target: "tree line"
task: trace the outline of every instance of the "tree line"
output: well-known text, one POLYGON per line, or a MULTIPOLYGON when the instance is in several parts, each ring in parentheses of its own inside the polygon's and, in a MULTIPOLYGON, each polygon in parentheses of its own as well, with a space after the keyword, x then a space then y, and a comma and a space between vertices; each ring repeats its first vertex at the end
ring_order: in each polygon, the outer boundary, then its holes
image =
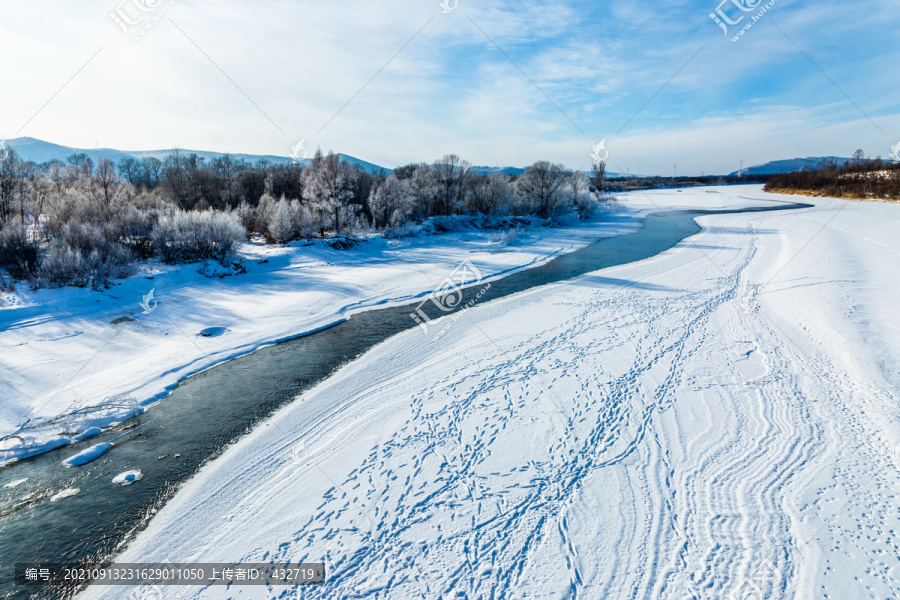
POLYGON ((391 172, 371 173, 333 153, 318 152, 307 164, 240 161, 227 154, 210 160, 176 151, 162 159, 127 157, 114 164, 108 159, 93 160, 84 153, 73 154, 65 160, 39 164, 23 160, 11 149, 0 163, 0 268, 6 273, 1 285, 10 286, 12 280, 26 280, 36 287, 80 286, 101 287, 136 272, 139 261, 156 256, 169 264, 214 259, 226 265, 240 243, 255 236, 271 244, 285 244, 295 240, 334 237, 362 231, 397 232, 429 218, 459 215, 533 216, 552 221, 567 214, 588 219, 599 210, 607 184, 602 162, 591 173, 569 171, 559 164, 537 161, 518 176, 477 173, 468 162, 453 154, 433 162, 404 165, 391 172))
POLYGON ((862 150, 857 150, 850 161, 840 164, 833 158, 823 160, 813 168, 789 173, 771 176, 764 189, 768 191, 806 194, 817 196, 858 199, 883 199, 900 200, 900 163, 884 161, 880 157, 873 159, 867 159, 862 150))

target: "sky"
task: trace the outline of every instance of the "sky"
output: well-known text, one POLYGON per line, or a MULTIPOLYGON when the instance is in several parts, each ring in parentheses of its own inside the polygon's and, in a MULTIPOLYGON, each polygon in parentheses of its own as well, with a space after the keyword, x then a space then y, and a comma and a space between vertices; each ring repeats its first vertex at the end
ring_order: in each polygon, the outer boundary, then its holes
POLYGON ((68 146, 144 150, 174 148, 287 156, 301 139, 305 150, 333 150, 388 167, 435 160, 452 152, 479 166, 524 166, 540 159, 588 170, 593 147, 604 139, 608 170, 651 175, 719 174, 781 158, 851 154, 859 147, 869 156, 887 156, 900 139, 900 82, 898 78, 900 13, 896 0, 817 0, 672 0, 668 2, 591 0, 503 1, 442 0, 335 1, 65 0, 0 0, 0 52, 3 56, 0 101, 0 140, 28 136, 68 146))

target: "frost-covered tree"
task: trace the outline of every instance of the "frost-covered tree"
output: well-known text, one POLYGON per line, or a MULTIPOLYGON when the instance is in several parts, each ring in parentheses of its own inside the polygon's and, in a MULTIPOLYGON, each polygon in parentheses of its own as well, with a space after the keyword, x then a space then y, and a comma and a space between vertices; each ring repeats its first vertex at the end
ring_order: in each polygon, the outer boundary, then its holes
POLYGON ((311 164, 303 173, 303 196, 326 214, 330 220, 335 233, 339 235, 342 228, 355 219, 360 208, 358 204, 353 203, 356 173, 348 163, 340 160, 340 155, 331 153, 323 157, 319 151, 311 164))
POLYGON ((585 173, 581 171, 575 171, 570 178, 569 191, 573 200, 577 216, 581 219, 589 219, 596 215, 599 208, 599 204, 591 189, 590 181, 585 173))
POLYGON ((268 221, 268 230, 274 240, 282 245, 299 238, 299 217, 300 207, 297 201, 289 201, 283 198, 276 203, 268 221))
POLYGON ((25 191, 34 219, 38 219, 43 214, 47 201, 51 194, 52 190, 52 184, 45 174, 42 168, 32 163, 28 165, 25 174, 26 179, 25 184, 25 191))
POLYGON ((398 225, 407 221, 411 216, 414 209, 413 197, 407 183, 399 181, 395 176, 391 174, 383 184, 373 191, 370 196, 369 205, 374 220, 375 226, 383 228, 389 225, 398 225))
POLYGON ((267 231, 270 237, 278 243, 283 244, 299 239, 312 237, 316 229, 320 226, 316 211, 309 206, 296 200, 288 200, 283 198, 273 205, 268 217, 267 231))
POLYGON ((4 160, 0 161, 0 224, 11 218, 14 213, 15 207, 15 199, 22 193, 23 183, 23 163, 19 158, 14 150, 8 149, 4 160))
POLYGON ((152 237, 154 247, 164 261, 170 263, 180 263, 193 262, 206 259, 214 259, 223 264, 231 258, 238 245, 246 238, 246 232, 237 215, 214 210, 184 212, 178 211, 162 216, 153 231, 152 237))
POLYGON ((545 161, 538 161, 526 169, 525 173, 517 180, 516 184, 520 191, 533 205, 538 214, 546 219, 561 213, 567 201, 571 198, 568 193, 567 186, 568 176, 563 166, 545 161))
MULTIPOLYGON (((33 275, 37 268, 38 260, 38 245, 29 238, 26 228, 20 221, 10 220, 4 224, 0 224, 0 268, 8 273, 13 279, 24 279, 33 275)), ((0 273, 0 282, 4 281, 0 273)))
POLYGON ((577 170, 572 173, 569 181, 570 191, 574 200, 576 200, 584 194, 589 194, 590 190, 590 183, 586 175, 583 171, 577 170))
POLYGON ((404 183, 408 185, 412 194, 413 206, 413 217, 417 219, 423 219, 431 214, 431 209, 437 200, 438 192, 438 185, 434 171, 432 167, 425 164, 417 166, 409 179, 404 180, 404 183))

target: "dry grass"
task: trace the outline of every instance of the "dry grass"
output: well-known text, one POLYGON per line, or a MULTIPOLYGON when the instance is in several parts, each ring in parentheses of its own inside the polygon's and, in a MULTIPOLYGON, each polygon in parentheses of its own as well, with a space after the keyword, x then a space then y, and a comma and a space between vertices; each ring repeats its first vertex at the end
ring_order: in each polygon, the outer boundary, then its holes
POLYGON ((767 192, 791 195, 796 195, 810 197, 830 197, 843 199, 862 200, 874 200, 892 202, 900 202, 900 197, 879 197, 872 195, 867 195, 851 192, 843 192, 838 195, 827 193, 821 190, 789 188, 766 188, 767 192))
POLYGON ((802 171, 773 175, 766 184, 764 190, 772 192, 818 197, 829 197, 846 199, 896 201, 900 200, 900 165, 885 162, 879 159, 847 164, 841 167, 825 164, 819 169, 802 171))

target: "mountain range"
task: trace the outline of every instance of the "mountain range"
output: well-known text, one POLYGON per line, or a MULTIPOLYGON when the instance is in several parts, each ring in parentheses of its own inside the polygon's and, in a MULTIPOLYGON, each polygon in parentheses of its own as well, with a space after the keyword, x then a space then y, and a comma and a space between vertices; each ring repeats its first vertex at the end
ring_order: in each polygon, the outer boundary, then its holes
MULTIPOLYGON (((128 157, 139 159, 154 157, 160 160, 173 153, 175 149, 140 151, 127 151, 105 148, 75 148, 60 145, 29 137, 22 137, 4 141, 6 146, 14 150, 22 159, 39 164, 52 161, 64 161, 73 154, 84 153, 96 164, 100 159, 105 158, 116 164, 122 159, 128 157)), ((275 164, 289 163, 295 161, 291 154, 273 155, 231 154, 233 159, 253 163, 263 160, 275 164)), ((525 172, 525 168, 506 167, 473 166, 471 170, 481 175, 500 172, 517 177, 525 172)), ((371 173, 384 172, 388 174, 394 170, 371 163, 346 154, 341 154, 342 159, 352 164, 357 164, 364 170, 371 173)), ((213 160, 226 154, 218 152, 178 149, 184 155, 194 154, 206 160, 213 160)), ((298 160, 304 167, 311 162, 309 158, 304 158, 298 160)), ((609 173, 608 177, 616 177, 623 174, 609 173)))
MULTIPOLYGON (((140 151, 127 151, 105 148, 74 148, 60 145, 29 137, 21 137, 4 141, 7 148, 13 149, 22 159, 40 164, 52 161, 64 161, 74 153, 85 153, 96 163, 104 157, 116 164, 125 157, 140 159, 152 157, 161 160, 173 153, 175 149, 140 151)), ((838 157, 807 157, 772 161, 743 169, 743 175, 763 175, 778 174, 813 168, 824 159, 835 160, 840 166, 853 159, 838 157)), ((277 164, 290 163, 295 160, 289 153, 282 156, 274 155, 230 154, 234 159, 251 163, 262 161, 277 164)), ((345 154, 341 154, 342 159, 352 164, 358 165, 364 170, 371 173, 384 172, 390 174, 393 170, 345 154)), ((501 167, 473 166, 472 171, 480 174, 503 173, 516 176, 521 175, 526 169, 515 167, 501 167)), ((210 161, 226 154, 218 152, 177 149, 185 155, 193 154, 210 161)), ((626 177, 625 174, 610 172, 606 174, 610 178, 626 177)), ((309 158, 299 159, 300 164, 306 166, 311 162, 309 158)), ((734 171, 729 176, 738 176, 740 172, 734 171)))
MULTIPOLYGON (((840 167, 853 159, 830 156, 828 157, 813 157, 786 159, 773 161, 743 169, 742 175, 767 175, 778 174, 811 169, 815 167, 824 160, 834 160, 840 167)), ((741 174, 740 170, 728 174, 731 176, 737 176, 741 174)))
MULTIPOLYGON (((72 148, 28 137, 5 140, 6 147, 14 150, 24 160, 39 164, 52 161, 64 161, 74 153, 83 153, 89 156, 95 164, 104 157, 117 165, 121 159, 128 157, 137 159, 154 158, 161 160, 176 151, 172 149, 142 151, 127 151, 105 148, 72 148)), ((283 156, 272 155, 232 154, 232 159, 254 163, 263 160, 274 164, 291 163, 295 159, 288 153, 283 156)), ((372 174, 382 170, 390 174, 391 170, 342 153, 341 158, 352 164, 358 164, 362 169, 372 174)), ((185 155, 195 154, 205 160, 211 160, 224 156, 225 153, 182 149, 177 150, 185 155)), ((298 161, 305 166, 310 163, 309 157, 298 161)))

